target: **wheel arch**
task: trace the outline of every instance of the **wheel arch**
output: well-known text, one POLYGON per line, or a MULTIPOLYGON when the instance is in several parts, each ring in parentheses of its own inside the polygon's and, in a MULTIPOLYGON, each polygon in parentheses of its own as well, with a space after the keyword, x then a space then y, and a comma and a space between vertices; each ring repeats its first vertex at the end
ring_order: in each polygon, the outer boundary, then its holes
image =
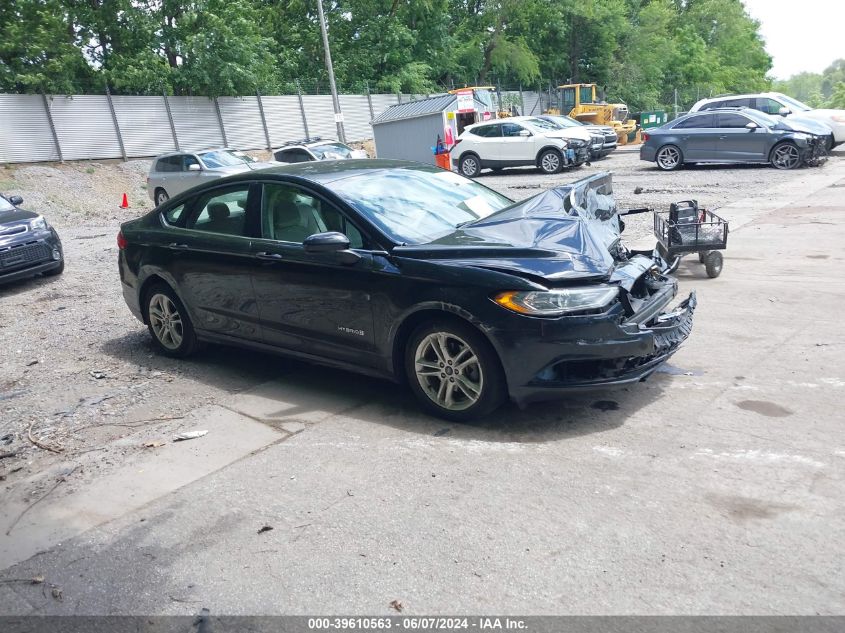
POLYGON ((164 277, 157 273, 152 273, 146 277, 139 287, 138 294, 138 304, 140 307, 144 324, 148 324, 147 312, 145 298, 150 289, 154 286, 160 284, 167 286, 179 297, 179 294, 171 283, 164 277))
POLYGON ((540 165, 540 158, 545 151, 552 150, 557 151, 563 161, 564 155, 564 150, 552 144, 548 144, 550 145, 543 146, 537 153, 535 157, 535 164, 538 168, 540 165))
POLYGON ((408 378, 405 371, 404 356, 405 348, 410 337, 416 328, 428 321, 436 319, 447 320, 470 326, 483 338, 494 352, 507 388, 507 377, 502 360, 502 355, 501 351, 485 330, 480 320, 459 307, 446 304, 438 306, 432 305, 422 306, 418 309, 406 315, 395 331, 391 344, 391 359, 394 376, 397 381, 404 384, 408 378))

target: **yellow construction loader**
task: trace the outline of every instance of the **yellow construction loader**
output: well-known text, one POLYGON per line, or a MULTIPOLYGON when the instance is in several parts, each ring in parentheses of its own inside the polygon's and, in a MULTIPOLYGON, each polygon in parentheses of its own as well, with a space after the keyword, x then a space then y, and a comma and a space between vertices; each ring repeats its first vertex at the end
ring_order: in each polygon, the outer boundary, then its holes
POLYGON ((612 126, 617 134, 619 144, 624 145, 632 139, 636 130, 636 121, 628 118, 628 107, 624 104, 612 104, 601 101, 597 98, 596 84, 585 84, 570 84, 558 86, 561 97, 561 109, 563 113, 584 123, 605 125, 612 126))

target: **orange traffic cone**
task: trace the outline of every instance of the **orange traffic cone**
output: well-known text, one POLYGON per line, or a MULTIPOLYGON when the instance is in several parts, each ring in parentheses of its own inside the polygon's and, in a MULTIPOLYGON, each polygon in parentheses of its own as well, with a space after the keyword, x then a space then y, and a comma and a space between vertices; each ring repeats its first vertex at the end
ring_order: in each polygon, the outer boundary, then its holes
POLYGON ((126 193, 123 193, 122 202, 120 206, 120 208, 121 208, 125 209, 130 207, 129 206, 128 197, 126 193))

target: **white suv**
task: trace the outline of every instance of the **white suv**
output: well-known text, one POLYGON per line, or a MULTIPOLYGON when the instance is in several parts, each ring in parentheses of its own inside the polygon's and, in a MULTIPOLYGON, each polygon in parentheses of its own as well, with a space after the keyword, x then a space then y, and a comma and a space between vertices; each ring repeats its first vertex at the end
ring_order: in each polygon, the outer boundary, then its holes
POLYGON ((727 95, 714 98, 703 99, 694 104, 690 112, 727 107, 747 107, 758 110, 770 115, 787 117, 787 121, 794 127, 822 136, 830 135, 827 149, 845 142, 845 109, 815 109, 789 96, 775 92, 766 93, 735 95, 727 95))
POLYGON ((566 166, 580 165, 589 159, 590 141, 566 138, 567 132, 551 122, 535 117, 522 116, 496 120, 470 125, 461 133, 451 151, 452 158, 461 174, 470 178, 478 176, 483 168, 499 169, 517 166, 536 166, 546 173, 554 174, 566 166))

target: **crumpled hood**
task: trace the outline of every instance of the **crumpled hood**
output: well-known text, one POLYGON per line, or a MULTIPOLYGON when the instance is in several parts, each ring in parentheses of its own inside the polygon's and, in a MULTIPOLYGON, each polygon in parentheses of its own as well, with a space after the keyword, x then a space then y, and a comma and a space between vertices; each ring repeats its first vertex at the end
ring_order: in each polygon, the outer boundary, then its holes
POLYGON ((572 184, 554 188, 501 210, 483 219, 457 229, 452 233, 427 244, 395 247, 393 252, 398 256, 433 260, 452 265, 481 267, 526 274, 550 281, 608 278, 614 269, 615 261, 611 252, 619 241, 620 227, 610 188, 611 174, 601 173, 572 184))

